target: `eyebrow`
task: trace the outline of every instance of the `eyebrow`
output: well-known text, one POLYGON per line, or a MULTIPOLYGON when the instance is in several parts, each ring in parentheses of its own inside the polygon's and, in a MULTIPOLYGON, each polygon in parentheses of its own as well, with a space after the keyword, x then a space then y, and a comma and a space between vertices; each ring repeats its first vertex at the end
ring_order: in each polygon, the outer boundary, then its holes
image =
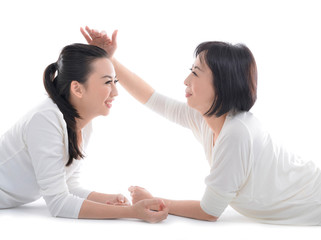
POLYGON ((199 70, 203 72, 203 71, 200 67, 196 66, 193 64, 192 67, 194 67, 194 68, 199 70))
MULTIPOLYGON (((105 75, 100 78, 108 78, 112 79, 114 78, 112 76, 108 75, 105 75)), ((117 76, 114 77, 116 80, 117 78, 117 76)))

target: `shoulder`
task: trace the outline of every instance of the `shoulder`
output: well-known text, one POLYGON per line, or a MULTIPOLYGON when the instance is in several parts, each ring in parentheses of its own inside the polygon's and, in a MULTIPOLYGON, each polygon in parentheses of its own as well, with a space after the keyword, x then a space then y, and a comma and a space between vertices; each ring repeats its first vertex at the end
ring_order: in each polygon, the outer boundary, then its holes
POLYGON ((218 142, 220 147, 229 149, 234 148, 244 148, 249 149, 249 147, 253 145, 253 125, 257 124, 252 122, 253 114, 246 112, 241 112, 234 114, 230 114, 227 116, 219 137, 218 142))
POLYGON ((228 134, 230 136, 237 139, 241 138, 242 139, 250 137, 251 122, 253 117, 254 116, 250 113, 246 112, 242 112, 234 114, 229 114, 226 119, 226 123, 224 125, 225 130, 228 134))
POLYGON ((56 104, 49 98, 47 99, 46 99, 28 113, 25 115, 24 119, 26 127, 38 127, 47 126, 49 125, 62 130, 66 129, 66 124, 64 120, 63 115, 60 111, 56 104))

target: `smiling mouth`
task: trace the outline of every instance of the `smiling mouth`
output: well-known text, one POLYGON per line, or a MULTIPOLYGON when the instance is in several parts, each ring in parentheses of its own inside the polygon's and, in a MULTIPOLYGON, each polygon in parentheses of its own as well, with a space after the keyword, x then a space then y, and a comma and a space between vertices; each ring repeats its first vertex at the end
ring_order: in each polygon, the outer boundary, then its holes
POLYGON ((113 107, 112 106, 112 101, 114 100, 107 100, 109 101, 105 101, 105 105, 109 108, 113 107))

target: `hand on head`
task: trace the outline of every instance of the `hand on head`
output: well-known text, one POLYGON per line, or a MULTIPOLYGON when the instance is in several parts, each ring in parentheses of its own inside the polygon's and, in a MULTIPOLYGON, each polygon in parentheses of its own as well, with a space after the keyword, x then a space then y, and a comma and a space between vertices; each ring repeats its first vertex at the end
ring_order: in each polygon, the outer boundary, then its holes
POLYGON ((87 25, 84 30, 81 26, 80 30, 82 34, 85 38, 88 44, 97 46, 105 50, 108 54, 109 58, 112 58, 117 48, 117 34, 118 30, 115 30, 110 38, 105 31, 100 31, 102 32, 96 31, 98 30, 90 29, 87 25))

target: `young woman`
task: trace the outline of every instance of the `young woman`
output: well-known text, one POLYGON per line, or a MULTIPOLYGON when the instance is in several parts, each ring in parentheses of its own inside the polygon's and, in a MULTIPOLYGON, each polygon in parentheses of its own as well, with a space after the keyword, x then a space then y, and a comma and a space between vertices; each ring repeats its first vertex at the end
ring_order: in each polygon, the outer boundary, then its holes
POLYGON ((113 101, 118 94, 115 85, 117 81, 114 68, 105 51, 99 47, 82 44, 73 44, 63 48, 58 60, 50 65, 45 69, 43 82, 49 98, 32 110, 0 138, 0 209, 16 207, 37 200, 42 196, 46 202, 50 212, 54 216, 70 218, 93 218, 98 219, 121 218, 136 218, 151 222, 157 222, 166 218, 168 213, 162 200, 144 200, 131 205, 127 199, 121 194, 105 194, 86 190, 81 188, 78 181, 81 161, 84 156, 84 150, 89 140, 91 132, 91 120, 100 115, 108 116, 113 101), (149 210, 156 207, 158 212, 149 210))
MULTIPOLYGON (((210 173, 206 178, 207 188, 201 201, 176 201, 163 199, 171 214, 198 219, 214 221, 218 219, 225 209, 229 205, 242 214, 266 223, 280 224, 321 225, 321 174, 319 169, 311 162, 304 163, 299 157, 276 145, 254 116, 249 111, 256 101, 257 85, 257 70, 254 58, 250 50, 243 44, 234 45, 222 42, 203 42, 195 50, 196 59, 191 69, 191 74, 185 79, 187 104, 170 99, 158 93, 138 76, 131 72, 122 65, 112 56, 117 47, 116 42, 117 30, 110 39, 105 32, 100 33, 87 27, 85 31, 80 29, 89 44, 100 46, 109 52, 117 74, 123 87, 139 101, 166 118, 192 130, 195 136, 203 145, 210 168, 210 173)), ((140 187, 129 187, 134 203, 143 199, 153 199, 152 195, 146 190, 140 187)))

